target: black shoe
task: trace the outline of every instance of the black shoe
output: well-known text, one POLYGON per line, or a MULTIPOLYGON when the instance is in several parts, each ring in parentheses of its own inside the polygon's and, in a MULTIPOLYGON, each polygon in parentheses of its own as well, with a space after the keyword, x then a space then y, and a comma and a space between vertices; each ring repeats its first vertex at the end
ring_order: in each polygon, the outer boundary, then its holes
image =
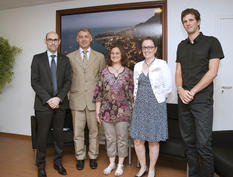
POLYGON ((96 169, 97 167, 97 163, 96 159, 90 159, 90 168, 92 169, 96 169))
POLYGON ((66 170, 62 165, 61 163, 56 164, 55 162, 54 165, 54 169, 56 169, 57 170, 59 174, 63 175, 67 175, 67 171, 66 170))
POLYGON ((38 169, 38 177, 47 177, 46 172, 44 168, 40 168, 42 169, 38 169))
POLYGON ((76 167, 78 170, 82 170, 84 167, 84 160, 77 160, 76 165, 76 167))
POLYGON ((147 172, 147 170, 145 170, 141 176, 134 176, 137 177, 143 177, 147 172))

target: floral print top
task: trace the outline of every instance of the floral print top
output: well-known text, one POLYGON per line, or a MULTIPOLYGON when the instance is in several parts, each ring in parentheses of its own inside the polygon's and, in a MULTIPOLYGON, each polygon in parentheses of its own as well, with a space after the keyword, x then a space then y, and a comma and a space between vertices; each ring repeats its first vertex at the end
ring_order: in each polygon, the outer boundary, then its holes
POLYGON ((119 121, 129 122, 131 118, 133 99, 133 72, 129 69, 125 67, 123 71, 117 75, 119 76, 115 78, 115 75, 109 71, 108 67, 107 67, 101 71, 99 75, 99 78, 97 82, 96 88, 94 93, 93 102, 101 102, 100 111, 100 115, 99 115, 102 120, 106 122, 121 122, 119 121))

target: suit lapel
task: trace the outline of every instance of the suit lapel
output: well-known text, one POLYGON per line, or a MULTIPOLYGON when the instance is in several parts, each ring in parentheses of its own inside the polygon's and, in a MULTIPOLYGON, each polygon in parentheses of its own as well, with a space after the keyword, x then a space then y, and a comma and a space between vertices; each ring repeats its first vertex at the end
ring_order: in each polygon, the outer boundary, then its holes
POLYGON ((90 53, 90 55, 88 61, 87 67, 91 65, 95 60, 95 54, 91 48, 90 53))
POLYGON ((57 59, 57 73, 56 71, 57 78, 57 82, 60 78, 60 74, 62 69, 62 58, 60 54, 58 52, 57 59))
POLYGON ((82 57, 80 53, 80 48, 76 53, 75 55, 77 56, 74 58, 77 58, 77 63, 78 61, 77 65, 78 64, 80 67, 81 65, 84 70, 83 64, 82 57))
POLYGON ((48 58, 47 52, 45 52, 42 59, 43 65, 44 67, 45 65, 45 69, 48 74, 48 75, 50 79, 51 82, 52 80, 51 71, 48 58))

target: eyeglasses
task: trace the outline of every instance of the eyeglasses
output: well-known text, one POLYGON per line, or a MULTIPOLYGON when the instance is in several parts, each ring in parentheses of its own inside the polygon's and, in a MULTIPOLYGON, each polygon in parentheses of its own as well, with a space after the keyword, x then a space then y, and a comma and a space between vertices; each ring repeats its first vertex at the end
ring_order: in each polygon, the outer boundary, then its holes
POLYGON ((50 43, 55 42, 56 44, 59 40, 60 39, 55 39, 49 38, 46 40, 50 43))
POLYGON ((143 45, 142 50, 151 50, 155 48, 155 46, 144 46, 143 45))

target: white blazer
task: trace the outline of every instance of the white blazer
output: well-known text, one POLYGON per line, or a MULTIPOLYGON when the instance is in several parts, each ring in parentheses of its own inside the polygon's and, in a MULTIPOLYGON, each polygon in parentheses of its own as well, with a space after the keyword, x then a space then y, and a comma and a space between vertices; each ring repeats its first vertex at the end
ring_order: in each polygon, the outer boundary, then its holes
MULTIPOLYGON (((172 86, 171 73, 166 61, 159 59, 155 59, 155 60, 151 65, 149 68, 149 78, 153 92, 159 104, 160 103, 165 102, 168 95, 172 90, 172 86)), ((136 63, 136 64, 134 68, 134 99, 136 99, 137 92, 138 88, 138 82, 139 76, 142 72, 143 65, 144 61, 143 61, 136 63)))

